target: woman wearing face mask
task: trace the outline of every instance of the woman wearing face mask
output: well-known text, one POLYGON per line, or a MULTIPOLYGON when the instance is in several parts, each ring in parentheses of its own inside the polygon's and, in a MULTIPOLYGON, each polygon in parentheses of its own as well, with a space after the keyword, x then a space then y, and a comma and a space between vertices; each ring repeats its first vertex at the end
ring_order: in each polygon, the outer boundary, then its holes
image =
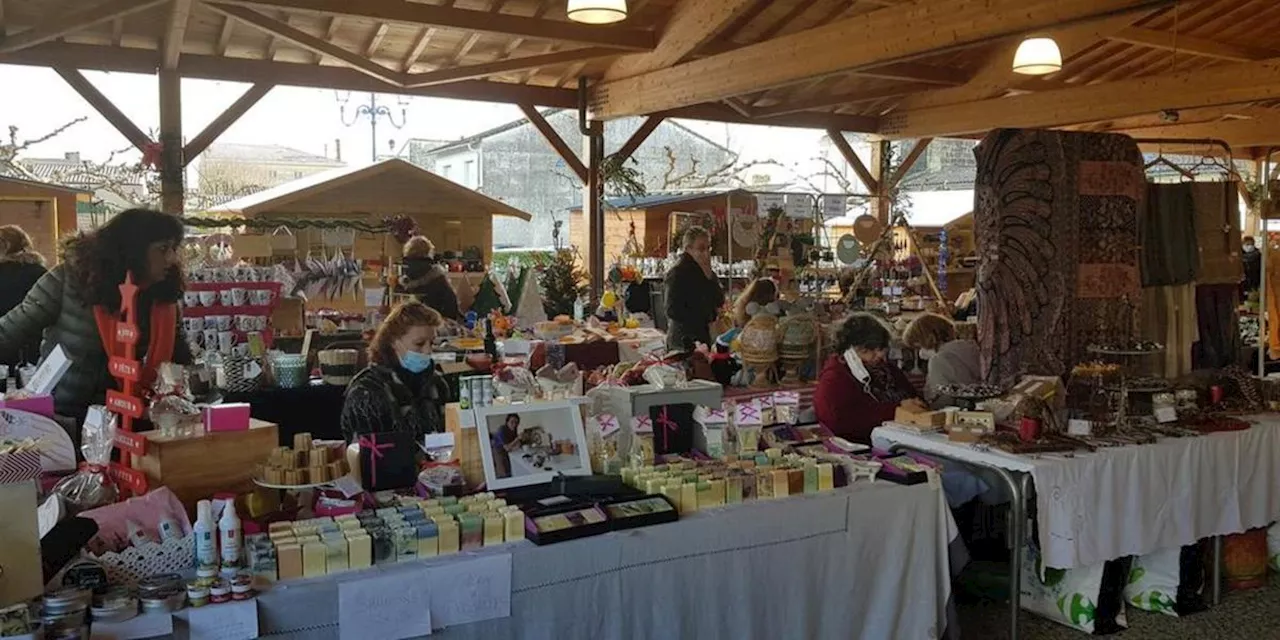
POLYGON ((924 392, 926 401, 935 409, 954 404, 954 399, 940 394, 937 390, 943 385, 982 383, 979 345, 973 340, 957 340, 954 324, 948 318, 935 314, 924 314, 912 321, 905 330, 902 337, 904 346, 917 350, 920 356, 928 361, 928 370, 924 392))
POLYGON ((854 313, 845 319, 837 334, 837 353, 828 359, 820 375, 814 397, 814 405, 819 422, 839 436, 854 442, 869 444, 872 430, 893 418, 897 407, 904 406, 922 410, 924 405, 901 370, 887 359, 891 336, 883 322, 870 314, 854 313))
POLYGON ((437 371, 431 353, 437 329, 443 322, 438 312, 417 301, 407 301, 396 306, 377 330, 368 349, 369 365, 355 376, 347 389, 341 419, 344 437, 351 443, 358 435, 377 432, 411 431, 417 436, 444 430, 443 408, 448 398, 448 387, 437 371))
POLYGON ((121 315, 121 286, 129 273, 138 289, 134 311, 139 332, 135 359, 142 363, 143 388, 147 388, 161 362, 191 363, 192 357, 183 331, 177 302, 182 298, 184 283, 178 252, 186 229, 178 217, 156 211, 133 209, 119 213, 100 228, 68 237, 62 245, 63 262, 39 279, 23 301, 0 319, 0 360, 43 335, 40 357, 44 358, 59 344, 73 364, 53 391, 55 410, 78 443, 79 425, 91 404, 103 404, 106 390, 117 385, 108 371, 109 355, 124 355, 124 346, 115 339, 115 327, 121 315))

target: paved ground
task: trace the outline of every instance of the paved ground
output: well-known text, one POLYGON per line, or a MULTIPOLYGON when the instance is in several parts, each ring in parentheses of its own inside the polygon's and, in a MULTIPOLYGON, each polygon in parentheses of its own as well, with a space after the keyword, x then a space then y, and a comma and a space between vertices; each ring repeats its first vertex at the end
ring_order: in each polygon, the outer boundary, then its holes
MULTIPOLYGON (((1208 611, 1181 619, 1127 608, 1129 630, 1113 636, 1119 640, 1219 640, 1232 639, 1273 640, 1280 639, 1280 578, 1273 575, 1270 586, 1264 589, 1225 594, 1220 605, 1208 611)), ((958 610, 964 639, 991 640, 1008 637, 1008 603, 984 602, 975 604, 961 604, 958 610)), ((1028 640, 1081 640, 1088 635, 1024 612, 1020 619, 1022 636, 1028 640)))

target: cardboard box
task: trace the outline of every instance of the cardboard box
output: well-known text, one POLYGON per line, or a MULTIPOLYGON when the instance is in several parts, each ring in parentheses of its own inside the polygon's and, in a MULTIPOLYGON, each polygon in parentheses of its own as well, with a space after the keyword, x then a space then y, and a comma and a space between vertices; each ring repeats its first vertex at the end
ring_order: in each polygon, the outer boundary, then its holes
POLYGON ((894 422, 906 426, 919 428, 923 430, 938 430, 945 426, 947 417, 946 412, 942 411, 913 411, 908 408, 899 406, 895 412, 894 422))
POLYGON ((251 406, 247 403, 230 403, 205 407, 203 411, 203 422, 206 432, 220 432, 243 431, 248 430, 251 422, 251 406))
POLYGON ((145 473, 151 486, 168 486, 192 515, 197 500, 206 499, 219 492, 248 492, 256 487, 252 480, 256 466, 266 461, 278 442, 278 425, 251 419, 248 430, 205 433, 198 437, 180 438, 162 436, 158 430, 142 434, 147 440, 146 456, 132 456, 130 466, 145 473))

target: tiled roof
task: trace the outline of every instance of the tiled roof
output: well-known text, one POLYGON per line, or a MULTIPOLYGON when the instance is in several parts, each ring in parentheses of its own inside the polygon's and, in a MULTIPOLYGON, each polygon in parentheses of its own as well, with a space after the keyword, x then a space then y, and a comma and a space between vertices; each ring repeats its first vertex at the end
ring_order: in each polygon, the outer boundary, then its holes
POLYGON ((269 145, 230 143, 216 143, 209 146, 203 155, 204 159, 232 160, 245 162, 291 164, 311 164, 319 166, 344 166, 342 161, 280 145, 269 145))
POLYGON ((65 158, 22 158, 15 161, 27 171, 40 180, 75 186, 88 185, 98 185, 104 182, 109 182, 125 185, 139 185, 143 182, 138 172, 127 166, 92 164, 92 171, 88 170, 84 161, 65 158))

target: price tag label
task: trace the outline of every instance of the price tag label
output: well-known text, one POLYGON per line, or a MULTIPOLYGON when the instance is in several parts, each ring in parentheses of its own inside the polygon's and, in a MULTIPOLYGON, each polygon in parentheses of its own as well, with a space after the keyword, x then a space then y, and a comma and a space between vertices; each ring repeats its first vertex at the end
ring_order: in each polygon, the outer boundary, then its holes
POLYGON ((143 412, 143 408, 141 400, 114 390, 107 390, 106 395, 106 405, 108 409, 121 415, 130 417, 136 419, 141 419, 143 412))
POLYGON ((136 382, 140 379, 140 365, 138 361, 120 357, 113 357, 109 358, 108 368, 110 373, 114 377, 136 382))
POLYGON ((117 448, 135 455, 142 456, 146 455, 146 448, 147 440, 143 435, 123 430, 118 428, 115 433, 114 442, 117 448))
POLYGON ((1178 418, 1175 407, 1167 406, 1162 406, 1155 409, 1154 414, 1158 423, 1164 424, 1167 423, 1176 422, 1178 418))
POLYGON ((116 340, 124 344, 134 345, 138 343, 139 331, 136 324, 127 322, 118 322, 116 329, 116 340))

